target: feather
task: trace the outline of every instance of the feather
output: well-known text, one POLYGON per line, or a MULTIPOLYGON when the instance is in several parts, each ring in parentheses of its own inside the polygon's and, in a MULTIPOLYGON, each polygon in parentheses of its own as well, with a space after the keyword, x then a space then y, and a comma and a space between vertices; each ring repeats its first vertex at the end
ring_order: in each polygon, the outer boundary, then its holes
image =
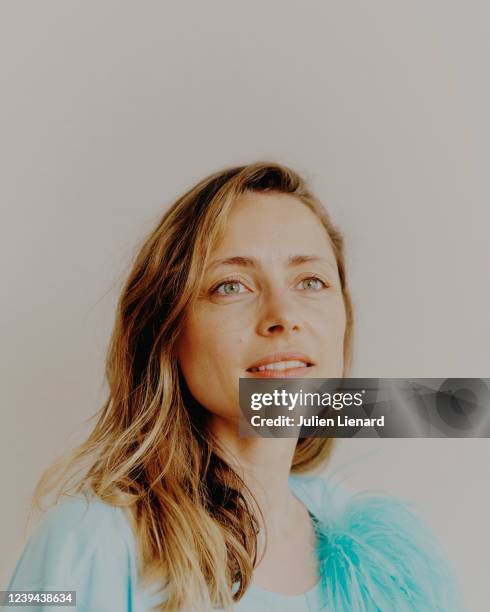
POLYGON ((342 510, 326 509, 322 516, 315 521, 320 578, 326 609, 333 612, 454 612, 463 610, 455 578, 430 530, 412 511, 408 503, 390 496, 361 493, 347 499, 342 510))

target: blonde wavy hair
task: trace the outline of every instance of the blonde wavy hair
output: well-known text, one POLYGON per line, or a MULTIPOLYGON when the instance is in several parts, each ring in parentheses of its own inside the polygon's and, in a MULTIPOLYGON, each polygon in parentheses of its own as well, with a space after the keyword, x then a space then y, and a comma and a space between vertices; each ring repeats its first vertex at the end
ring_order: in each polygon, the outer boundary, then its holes
MULTIPOLYGON (((346 313, 344 345, 344 377, 350 368, 353 323, 351 298, 347 286, 342 235, 332 224, 326 211, 296 172, 276 163, 261 162, 222 170, 208 176, 176 200, 144 242, 135 259, 120 296, 106 361, 108 396, 102 407, 90 420, 96 419, 95 425, 85 442, 61 458, 43 473, 33 493, 32 508, 42 508, 41 500, 49 493, 56 492, 54 504, 63 496, 90 492, 105 502, 123 508, 131 521, 137 544, 140 576, 143 584, 157 584, 165 598, 158 611, 203 610, 214 605, 229 609, 243 596, 250 584, 257 557, 257 517, 253 510, 255 501, 243 481, 224 459, 218 442, 203 425, 205 410, 197 410, 178 365, 174 349, 187 308, 197 297, 209 256, 225 230, 228 215, 239 195, 245 192, 279 192, 295 196, 313 211, 327 231, 336 258, 346 313)), ((306 473, 322 465, 329 455, 333 439, 299 438, 290 471, 306 473)))

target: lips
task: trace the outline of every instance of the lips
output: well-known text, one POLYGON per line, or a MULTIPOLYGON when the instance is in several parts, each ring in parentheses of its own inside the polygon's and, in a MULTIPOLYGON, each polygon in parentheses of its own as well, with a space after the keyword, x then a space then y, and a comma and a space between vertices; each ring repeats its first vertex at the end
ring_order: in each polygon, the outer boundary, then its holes
POLYGON ((314 365, 313 360, 305 353, 298 351, 286 351, 284 352, 278 352, 267 355, 259 359, 253 363, 247 368, 247 372, 255 375, 267 377, 281 377, 286 375, 304 373, 306 369, 314 365), (266 370, 260 371, 254 369, 267 365, 282 362, 301 362, 305 365, 300 366, 296 364, 291 368, 272 370, 266 370))

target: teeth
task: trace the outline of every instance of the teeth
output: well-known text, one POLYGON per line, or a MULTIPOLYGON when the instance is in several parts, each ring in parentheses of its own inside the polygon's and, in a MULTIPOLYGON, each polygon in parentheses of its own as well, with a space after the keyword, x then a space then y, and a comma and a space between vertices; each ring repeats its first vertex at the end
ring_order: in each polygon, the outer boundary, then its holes
POLYGON ((251 368, 251 371, 257 371, 274 370, 279 371, 289 369, 291 368, 304 367, 307 365, 305 362, 299 361, 284 361, 280 362, 276 362, 262 366, 251 368))

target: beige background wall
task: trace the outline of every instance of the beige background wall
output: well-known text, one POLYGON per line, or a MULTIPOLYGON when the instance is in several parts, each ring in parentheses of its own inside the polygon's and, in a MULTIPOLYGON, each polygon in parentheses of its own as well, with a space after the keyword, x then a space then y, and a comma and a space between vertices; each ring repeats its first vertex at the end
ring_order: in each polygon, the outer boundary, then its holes
MULTIPOLYGON (((272 0, 165 2, 42 0, 3 0, 0 5, 0 180, 2 292, 1 343, 1 465, 2 482, 0 587, 6 583, 23 543, 23 526, 29 496, 41 470, 68 445, 67 438, 101 404, 104 351, 109 337, 117 294, 136 246, 173 198, 205 173, 229 164, 269 158, 288 163, 305 173, 346 235, 350 280, 356 309, 357 349, 353 375, 395 377, 489 377, 489 296, 489 93, 488 74, 490 8, 486 2, 376 0, 370 3, 272 0)), ((430 521, 457 566, 471 611, 486 610, 487 573, 490 445, 487 440, 351 440, 340 442, 329 469, 353 489, 380 488, 409 497, 430 521)))

